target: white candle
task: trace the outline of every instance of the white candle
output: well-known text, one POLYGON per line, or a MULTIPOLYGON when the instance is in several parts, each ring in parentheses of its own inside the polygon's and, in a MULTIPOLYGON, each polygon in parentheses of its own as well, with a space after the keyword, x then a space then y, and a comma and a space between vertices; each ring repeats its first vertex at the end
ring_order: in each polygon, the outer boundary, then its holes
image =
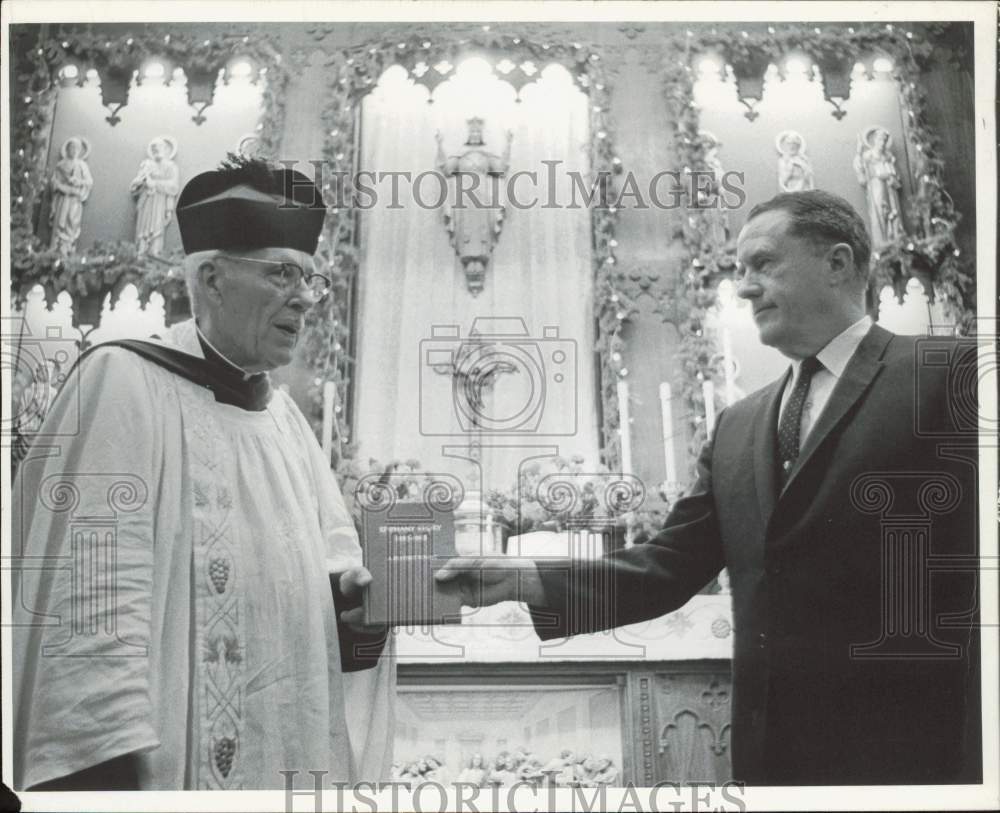
POLYGON ((731 333, 728 327, 724 327, 722 331, 724 372, 725 378, 725 392, 727 405, 733 404, 736 400, 736 394, 734 376, 734 361, 732 347, 731 333))
POLYGON ((710 436, 714 428, 715 418, 714 391, 714 385, 712 381, 708 380, 703 382, 703 396, 705 404, 706 433, 710 436))
POLYGON ((322 438, 322 447, 324 455, 328 463, 332 462, 332 448, 336 387, 334 382, 328 381, 323 386, 322 438))
POLYGON ((674 432, 672 414, 672 389, 670 383, 662 382, 659 387, 659 392, 661 407, 662 430, 665 471, 665 482, 670 483, 677 483, 675 450, 673 438, 674 432))
POLYGON ((620 423, 621 451, 621 463, 622 473, 631 473, 632 468, 630 426, 629 390, 627 381, 619 380, 617 384, 617 393, 620 423))

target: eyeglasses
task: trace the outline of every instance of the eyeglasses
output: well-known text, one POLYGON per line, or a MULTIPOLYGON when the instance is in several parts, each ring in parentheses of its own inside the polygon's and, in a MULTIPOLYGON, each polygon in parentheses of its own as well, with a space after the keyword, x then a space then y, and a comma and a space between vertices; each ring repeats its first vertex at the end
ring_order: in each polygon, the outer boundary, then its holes
POLYGON ((298 289, 303 280, 310 291, 317 301, 322 300, 330 291, 331 281, 327 276, 317 273, 307 275, 301 267, 295 263, 237 256, 225 254, 223 256, 229 259, 273 266, 274 270, 267 278, 284 292, 289 293, 298 289))

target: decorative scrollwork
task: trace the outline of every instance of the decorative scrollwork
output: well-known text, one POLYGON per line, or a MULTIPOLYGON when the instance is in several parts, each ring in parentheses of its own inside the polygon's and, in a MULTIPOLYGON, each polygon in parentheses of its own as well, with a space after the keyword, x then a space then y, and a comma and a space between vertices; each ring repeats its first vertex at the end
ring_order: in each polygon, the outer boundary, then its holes
POLYGON ((363 510, 373 512, 385 512, 391 510, 395 505, 398 498, 395 489, 387 483, 382 481, 381 476, 373 475, 360 480, 354 492, 354 499, 363 510))
POLYGON ((859 477, 854 482, 851 489, 851 501, 853 506, 864 513, 877 514, 888 512, 892 507, 894 500, 893 490, 883 474, 867 474, 859 477))
POLYGON ((148 489, 144 481, 137 477, 131 477, 117 481, 109 488, 107 493, 108 505, 114 512, 131 513, 137 511, 146 504, 148 497, 148 489))
POLYGON ((75 482, 63 478, 67 475, 61 474, 54 474, 44 480, 41 486, 39 499, 43 506, 51 511, 58 513, 73 511, 80 503, 80 490, 75 482))
POLYGON ((943 514, 954 510, 959 504, 962 494, 962 485, 954 475, 942 472, 938 472, 920 486, 917 496, 919 506, 928 514, 943 514))
POLYGON ((440 511, 455 511, 465 498, 464 488, 459 480, 449 475, 433 475, 434 479, 428 481, 424 488, 423 497, 424 503, 433 509, 440 511))
POLYGON ((930 471, 891 472, 871 472, 856 478, 851 489, 852 505, 861 512, 886 516, 892 515, 896 518, 927 519, 933 515, 947 513, 955 509, 962 499, 962 486, 955 476, 946 472, 930 471), (903 510, 892 513, 893 508, 902 489, 909 495, 915 494, 920 511, 915 514, 909 497, 900 499, 903 510))
POLYGON ((716 756, 722 756, 727 752, 730 729, 730 723, 722 724, 717 731, 710 723, 704 722, 696 712, 690 709, 683 709, 674 715, 673 719, 662 728, 659 739, 659 751, 662 755, 670 749, 672 740, 681 728, 681 721, 686 717, 690 719, 692 724, 697 730, 706 732, 710 738, 710 750, 716 756))
POLYGON ((715 711, 719 711, 722 708, 729 705, 730 701, 730 692, 726 687, 722 686, 717 678, 713 678, 710 684, 701 694, 701 698, 703 702, 715 711))
POLYGON ((540 505, 551 514, 572 514, 583 499, 583 489, 576 484, 583 482, 578 480, 574 483, 574 475, 557 473, 546 476, 539 481, 535 495, 540 505))
POLYGON ((455 511, 465 498, 464 488, 457 478, 448 474, 424 474, 419 480, 408 474, 381 473, 367 475, 359 481, 354 492, 354 499, 363 512, 388 512, 401 502, 421 504, 433 511, 455 511))
POLYGON ((608 483, 603 491, 603 502, 609 514, 613 516, 618 516, 638 509, 644 501, 646 492, 644 485, 640 479, 632 475, 618 475, 618 478, 608 483))

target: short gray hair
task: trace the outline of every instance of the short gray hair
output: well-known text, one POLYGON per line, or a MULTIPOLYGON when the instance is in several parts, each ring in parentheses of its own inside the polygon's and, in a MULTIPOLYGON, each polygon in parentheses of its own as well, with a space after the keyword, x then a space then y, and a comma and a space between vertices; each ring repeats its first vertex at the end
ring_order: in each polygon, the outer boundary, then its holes
POLYGON ((866 226, 862 218, 848 201, 837 195, 821 190, 813 190, 783 193, 753 207, 748 215, 747 222, 760 215, 770 211, 785 211, 789 217, 788 233, 794 236, 805 237, 832 243, 845 243, 851 247, 858 277, 867 281, 871 254, 871 243, 866 226))
POLYGON ((200 267, 207 261, 213 260, 222 253, 216 249, 188 253, 184 258, 184 276, 190 302, 192 315, 198 316, 201 303, 201 286, 198 272, 200 267))

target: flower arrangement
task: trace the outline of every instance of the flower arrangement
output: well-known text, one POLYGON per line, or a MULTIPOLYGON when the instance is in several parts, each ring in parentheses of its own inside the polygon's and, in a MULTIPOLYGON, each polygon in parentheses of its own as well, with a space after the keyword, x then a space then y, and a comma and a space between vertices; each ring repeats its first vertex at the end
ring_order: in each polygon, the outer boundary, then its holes
POLYGON ((365 532, 366 518, 376 514, 388 519, 394 506, 402 504, 414 505, 437 512, 456 514, 462 506, 466 492, 458 478, 448 473, 423 471, 417 459, 395 460, 385 464, 374 458, 369 458, 366 465, 359 461, 355 449, 351 448, 339 461, 333 470, 340 484, 345 503, 357 530, 363 536, 365 532))
POLYGON ((373 476, 378 476, 380 483, 394 491, 397 499, 401 501, 422 501, 428 485, 434 481, 433 475, 421 471, 420 462, 414 459, 392 461, 387 464, 370 457, 365 465, 357 457, 344 455, 335 469, 335 473, 348 509, 359 528, 363 515, 363 508, 360 502, 358 489, 363 480, 370 482, 373 476))
POLYGON ((585 467, 584 457, 577 455, 570 458, 555 457, 538 460, 521 467, 517 483, 510 491, 490 490, 483 501, 495 514, 497 519, 511 535, 539 531, 561 531, 571 528, 628 528, 635 520, 638 506, 642 503, 644 492, 638 479, 612 472, 603 465, 592 468, 585 467))

